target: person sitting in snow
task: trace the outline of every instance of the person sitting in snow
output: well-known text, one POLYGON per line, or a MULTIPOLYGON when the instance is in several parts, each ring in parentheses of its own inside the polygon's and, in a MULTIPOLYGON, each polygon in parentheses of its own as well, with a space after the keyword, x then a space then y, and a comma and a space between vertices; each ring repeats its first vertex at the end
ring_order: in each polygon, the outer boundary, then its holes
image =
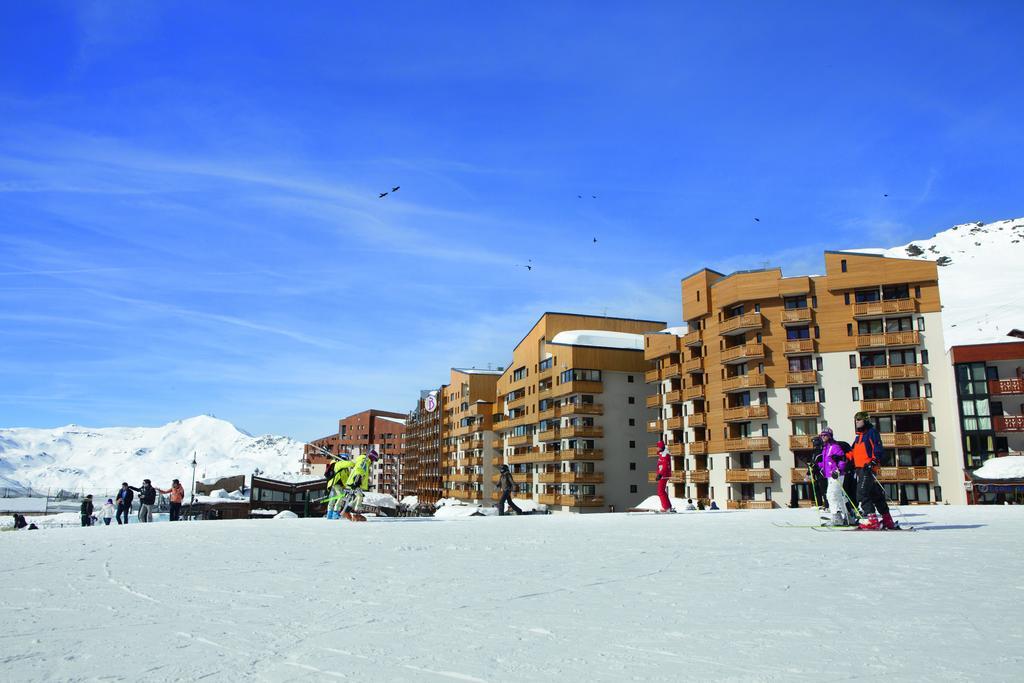
POLYGON ((693 499, 687 499, 687 504, 685 508, 686 511, 696 511, 697 509, 694 504, 692 500, 693 499))
POLYGON ((712 500, 709 507, 709 510, 717 510, 721 509, 717 506, 717 503, 713 500, 712 500))
POLYGON ((24 528, 28 526, 24 516, 18 513, 13 513, 14 521, 14 527, 16 530, 24 528))
POLYGON ((359 515, 364 494, 369 488, 372 464, 377 462, 379 456, 374 449, 367 454, 357 456, 352 463, 351 469, 345 485, 348 492, 342 511, 342 517, 351 520, 366 519, 359 515))
POLYGON ((327 481, 328 492, 327 519, 336 519, 340 518, 346 495, 345 488, 353 463, 351 459, 341 459, 328 463, 325 469, 325 477, 327 481))

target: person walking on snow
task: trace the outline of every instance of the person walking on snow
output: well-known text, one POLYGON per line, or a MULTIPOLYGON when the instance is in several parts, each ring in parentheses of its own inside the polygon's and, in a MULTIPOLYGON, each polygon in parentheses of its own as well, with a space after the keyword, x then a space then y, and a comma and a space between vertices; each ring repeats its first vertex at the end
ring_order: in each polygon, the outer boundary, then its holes
POLYGON ((140 494, 140 508, 138 514, 139 523, 147 523, 152 522, 152 507, 155 503, 157 491, 151 484, 150 479, 143 479, 143 486, 139 488, 129 487, 140 494))
POLYGON ((124 524, 128 524, 128 520, 134 497, 134 492, 127 482, 123 482, 122 487, 119 491, 116 497, 117 504, 116 513, 116 520, 118 525, 124 524))
POLYGON ((841 446, 835 442, 832 428, 825 428, 819 436, 823 443, 821 457, 821 470, 827 482, 826 498, 831 515, 831 525, 836 526, 848 526, 852 522, 848 519, 843 484, 847 462, 846 454, 841 446))
POLYGON ((515 487, 515 483, 508 465, 502 464, 500 467, 500 472, 498 488, 501 493, 497 506, 499 516, 504 516, 506 503, 518 516, 524 513, 512 499, 512 493, 515 487))
POLYGON ((105 504, 102 506, 100 516, 106 526, 109 526, 115 514, 115 507, 113 503, 113 500, 108 498, 105 504))
POLYGON ((171 488, 166 490, 160 489, 155 489, 162 494, 169 494, 169 522, 178 521, 185 492, 178 479, 173 479, 171 488))
POLYGON ((92 526, 92 517, 94 509, 92 498, 92 494, 86 496, 81 505, 81 527, 92 526))
POLYGON ((667 485, 671 475, 671 458, 664 441, 660 440, 657 445, 658 451, 658 457, 656 473, 657 491, 661 506, 661 512, 675 512, 671 504, 667 489, 667 485))
POLYGON ((341 517, 341 513, 345 500, 345 486, 353 465, 352 459, 341 459, 328 463, 324 473, 327 479, 328 493, 328 506, 327 519, 337 519, 341 517))
POLYGON ((861 411, 855 414, 855 420, 857 435, 847 456, 856 470, 857 496, 861 514, 866 517, 859 522, 862 529, 875 530, 880 528, 895 529, 899 526, 893 521, 881 486, 875 477, 874 469, 879 466, 884 455, 884 448, 878 432, 868 420, 868 412, 861 411), (881 523, 877 516, 881 512, 881 523))
POLYGON ((359 455, 354 459, 345 487, 349 492, 346 498, 342 511, 342 517, 353 521, 356 515, 362 517, 359 513, 364 494, 369 488, 372 464, 378 461, 379 456, 375 450, 371 450, 368 454, 359 455))

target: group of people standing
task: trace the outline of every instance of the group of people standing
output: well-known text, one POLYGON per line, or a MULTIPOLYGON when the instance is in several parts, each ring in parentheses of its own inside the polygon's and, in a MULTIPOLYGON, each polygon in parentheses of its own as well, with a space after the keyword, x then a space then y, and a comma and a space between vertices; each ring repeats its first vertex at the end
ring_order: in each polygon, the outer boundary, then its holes
POLYGON ((183 486, 178 479, 173 479, 170 489, 162 489, 153 487, 150 479, 144 479, 141 487, 132 486, 124 481, 114 499, 109 498, 99 511, 98 519, 94 515, 95 511, 92 495, 87 495, 81 505, 81 526, 91 526, 100 519, 108 527, 114 518, 119 525, 128 523, 136 492, 139 496, 138 521, 142 523, 153 522, 153 509, 158 493, 169 496, 169 520, 178 521, 185 493, 183 486))
POLYGON ((329 495, 327 499, 328 504, 327 519, 337 519, 360 520, 364 519, 360 512, 365 492, 369 489, 372 464, 378 461, 379 457, 375 449, 366 454, 361 454, 354 457, 342 457, 327 464, 325 470, 329 495))

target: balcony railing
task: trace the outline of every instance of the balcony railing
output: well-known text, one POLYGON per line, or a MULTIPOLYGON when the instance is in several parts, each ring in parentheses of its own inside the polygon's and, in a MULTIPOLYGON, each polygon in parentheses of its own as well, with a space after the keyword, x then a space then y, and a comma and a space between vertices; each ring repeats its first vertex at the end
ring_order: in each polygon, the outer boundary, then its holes
POLYGON ((679 364, 670 364, 661 368, 661 375, 662 379, 669 379, 679 377, 681 373, 681 368, 679 364))
POLYGON ((649 370, 645 372, 645 383, 652 383, 660 381, 660 370, 656 368, 655 369, 649 370))
POLYGON ((670 430, 677 430, 685 428, 684 419, 681 415, 676 417, 669 418, 664 421, 664 428, 670 430))
POLYGON ((707 420, 706 413, 700 412, 702 413, 694 413, 688 416, 688 422, 690 427, 702 427, 706 426, 707 420))
POLYGON ((603 460, 603 449, 565 449, 558 452, 558 459, 562 461, 594 461, 603 460))
MULTIPOLYGON (((669 476, 669 481, 672 483, 685 483, 685 472, 681 471, 672 471, 669 476)), ((648 472, 648 483, 656 483, 657 479, 657 472, 648 472)))
POLYGON ((768 415, 768 405, 752 405, 730 408, 726 408, 724 412, 724 421, 730 422, 767 419, 768 415))
POLYGON ((451 474, 446 477, 447 480, 458 483, 482 483, 483 478, 483 474, 451 474))
POLYGON ((877 479, 882 482, 892 483, 931 482, 935 481, 935 473, 933 467, 922 466, 918 467, 880 467, 877 479))
POLYGON ((867 317, 898 313, 913 313, 918 310, 917 301, 913 299, 900 299, 879 301, 858 303, 854 303, 854 317, 867 317))
POLYGON ((563 383, 553 389, 553 395, 560 396, 576 393, 588 393, 595 394, 603 392, 603 384, 599 381, 590 381, 578 380, 563 383))
POLYGON ((813 353, 815 350, 815 340, 811 339, 794 339, 785 341, 783 350, 785 355, 795 355, 813 353))
POLYGON ((861 401, 861 410, 875 414, 886 413, 928 412, 927 400, 923 398, 908 398, 906 399, 895 399, 865 400, 861 401))
POLYGON ((683 373, 701 373, 703 370, 703 359, 699 357, 682 362, 681 366, 683 373))
POLYGON ((810 322, 812 317, 810 308, 798 308, 796 309, 785 309, 782 313, 782 321, 783 325, 806 323, 810 322))
POLYGON ((560 415, 564 416, 579 415, 604 415, 603 405, 599 404, 570 403, 561 406, 560 415))
POLYGON ((653 421, 648 421, 646 431, 650 433, 661 432, 663 431, 663 422, 660 420, 651 420, 653 421))
POLYGON ((688 333, 682 337, 682 344, 687 347, 698 346, 702 345, 701 331, 699 330, 688 333))
POLYGON ((774 501, 743 500, 727 500, 727 509, 732 510, 763 510, 774 509, 774 501))
POLYGON ((811 479, 808 469, 806 467, 802 468, 791 468, 791 483, 797 484, 804 483, 810 483, 811 479))
POLYGON ((564 427, 561 429, 562 437, 567 439, 578 438, 603 438, 603 426, 591 426, 579 425, 564 427))
POLYGON ((556 441, 561 438, 560 434, 560 430, 556 428, 543 431, 538 434, 538 440, 542 442, 547 442, 556 441))
POLYGON ((598 472, 588 473, 562 472, 546 472, 539 475, 539 482, 543 484, 602 484, 604 481, 603 473, 598 472))
POLYGON ((723 320, 719 327, 719 331, 721 335, 730 335, 737 334, 761 328, 763 323, 762 316, 760 313, 748 313, 723 320))
POLYGON ((533 435, 514 436, 507 438, 507 444, 511 447, 525 445, 532 443, 533 435))
POLYGON ((805 403, 787 403, 787 414, 788 418, 817 417, 820 413, 820 404, 816 402, 809 402, 805 403))
POLYGON ((751 388, 758 388, 766 386, 766 376, 762 373, 749 373, 745 375, 735 376, 727 379, 723 382, 722 389, 725 392, 740 391, 751 388))
POLYGON ((857 335, 857 347, 862 348, 892 346, 914 346, 920 344, 920 337, 918 331, 905 331, 899 332, 857 335))
POLYGON ((452 497, 464 500, 482 500, 482 491, 453 490, 448 490, 447 493, 452 497))
POLYGON ((707 455, 709 447, 707 441, 694 441, 687 444, 686 443, 688 455, 694 456, 699 455, 707 455))
POLYGON ((1024 432, 1024 415, 1003 415, 1003 416, 993 416, 993 427, 995 432, 1007 433, 1016 432, 1024 432))
POLYGON ((764 357, 764 345, 760 343, 746 343, 726 349, 722 352, 721 361, 724 364, 737 363, 755 359, 759 359, 764 357))
POLYGON ((724 443, 724 449, 729 452, 760 451, 766 451, 771 450, 771 441, 769 437, 745 437, 741 438, 727 438, 724 443))
POLYGON ((1024 394, 1024 379, 1020 378, 1010 378, 1008 379, 997 379, 989 380, 989 393, 993 395, 1020 394, 1024 394))
POLYGON ((747 468, 743 469, 726 469, 726 483, 771 483, 773 480, 773 470, 766 468, 747 468))
POLYGON ((704 397, 704 385, 695 385, 687 387, 682 390, 683 399, 687 401, 700 399, 704 397))
POLYGON ((557 504, 573 507, 603 507, 605 504, 603 496, 587 496, 559 495, 557 504))
POLYGON ((805 450, 814 448, 813 443, 812 443, 814 436, 810 435, 789 435, 789 446, 791 450, 805 450))
POLYGON ((690 484, 704 484, 709 483, 710 477, 709 470, 705 469, 695 469, 689 471, 686 476, 690 484))
MULTIPOLYGON (((683 456, 683 443, 675 442, 677 443, 670 443, 665 446, 671 456, 683 456)), ((649 457, 658 457, 658 450, 656 446, 649 446, 647 452, 649 457)))
POLYGON ((661 406, 662 394, 654 394, 646 397, 646 404, 648 408, 653 408, 661 406))
POLYGON ((924 366, 920 364, 908 364, 910 365, 887 366, 863 366, 858 369, 858 377, 860 381, 890 380, 907 379, 920 379, 924 377, 924 366))
POLYGON ((882 433, 881 438, 883 445, 887 447, 927 447, 931 445, 931 435, 927 432, 895 432, 893 433, 882 433))
POLYGON ((540 504, 551 505, 557 505, 559 496, 558 494, 540 494, 538 500, 540 504))
POLYGON ((684 392, 681 390, 675 390, 664 393, 666 403, 671 404, 684 402, 684 392))
POLYGON ((813 385, 817 383, 817 376, 816 371, 810 370, 805 371, 795 371, 787 372, 786 377, 787 386, 808 385, 813 385))

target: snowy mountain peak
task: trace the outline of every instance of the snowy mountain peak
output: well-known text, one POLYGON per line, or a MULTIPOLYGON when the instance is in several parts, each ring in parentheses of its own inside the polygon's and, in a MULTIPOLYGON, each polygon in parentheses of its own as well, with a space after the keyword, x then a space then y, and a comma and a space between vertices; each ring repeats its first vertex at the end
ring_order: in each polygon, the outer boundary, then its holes
POLYGON ((73 425, 52 429, 0 428, 0 488, 33 488, 38 491, 92 487, 100 489, 115 489, 123 480, 135 484, 148 477, 158 486, 166 487, 173 478, 185 479, 191 476, 191 461, 194 454, 198 463, 197 474, 200 478, 251 473, 255 468, 268 472, 294 472, 298 470, 304 444, 287 437, 268 435, 253 437, 237 428, 231 423, 206 414, 151 428, 139 427, 91 428, 73 425))
POLYGON ((940 294, 943 305, 944 335, 947 346, 1010 341, 1006 333, 1024 323, 1024 307, 1020 303, 1021 279, 1018 266, 1024 255, 1024 217, 987 223, 981 221, 957 225, 936 234, 930 238, 887 249, 858 249, 852 250, 895 258, 909 258, 935 261, 939 267, 940 294))

